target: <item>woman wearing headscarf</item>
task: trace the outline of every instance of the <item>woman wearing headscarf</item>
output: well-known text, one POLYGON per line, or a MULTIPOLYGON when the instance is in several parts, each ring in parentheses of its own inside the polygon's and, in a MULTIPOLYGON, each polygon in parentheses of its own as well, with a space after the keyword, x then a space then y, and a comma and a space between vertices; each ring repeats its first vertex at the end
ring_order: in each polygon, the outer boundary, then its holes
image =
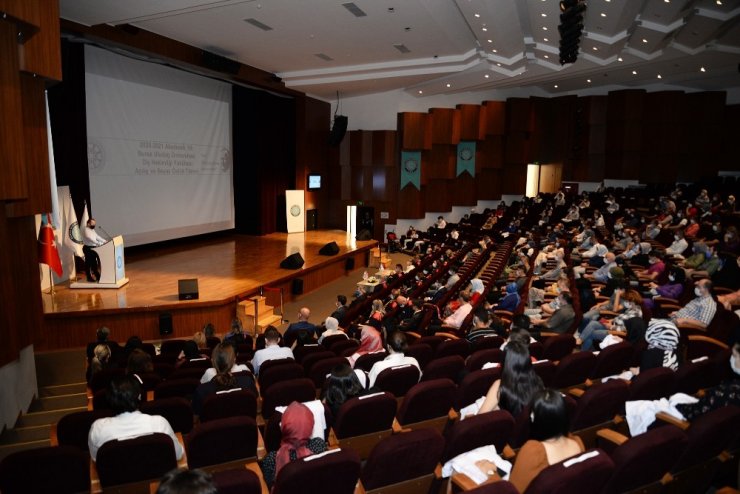
POLYGON ((510 282, 512 283, 507 284, 505 290, 506 294, 498 303, 497 309, 502 310, 513 312, 517 309, 520 303, 521 299, 517 289, 517 284, 514 282, 510 282))
POLYGON ((378 352, 383 350, 382 338, 380 332, 371 326, 363 325, 361 328, 361 334, 360 345, 354 354, 347 358, 351 366, 354 368, 355 363, 360 356, 370 353, 378 352))
POLYGON ((643 352, 640 369, 642 371, 652 368, 661 367, 666 367, 677 371, 679 363, 678 350, 680 335, 679 330, 671 320, 665 319, 651 319, 646 330, 645 337, 648 344, 647 350, 643 352))
POLYGON ((266 483, 270 488, 284 466, 293 461, 315 454, 321 453, 326 450, 326 443, 322 438, 310 438, 314 425, 314 418, 312 412, 306 405, 293 401, 286 409, 281 418, 281 428, 282 436, 279 450, 269 452, 260 463, 261 470, 266 483))
POLYGON ((470 281, 471 286, 470 293, 470 305, 476 305, 483 293, 485 288, 482 279, 475 278, 470 281))

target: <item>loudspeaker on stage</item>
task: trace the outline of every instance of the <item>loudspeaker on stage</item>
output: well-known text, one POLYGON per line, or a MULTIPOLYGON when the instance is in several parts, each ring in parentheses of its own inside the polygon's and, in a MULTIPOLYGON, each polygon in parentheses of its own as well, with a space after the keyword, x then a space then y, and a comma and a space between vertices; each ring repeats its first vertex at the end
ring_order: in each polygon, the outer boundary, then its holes
POLYGON ((298 269, 302 267, 305 261, 299 253, 294 253, 283 260, 280 264, 280 268, 285 269, 298 269))
POLYGON ((332 240, 332 242, 325 244, 319 251, 319 255, 330 256, 337 255, 339 252, 339 248, 336 242, 332 240))
POLYGON ((195 279, 184 279, 178 280, 178 296, 179 300, 193 300, 199 298, 198 279, 194 278, 195 279))

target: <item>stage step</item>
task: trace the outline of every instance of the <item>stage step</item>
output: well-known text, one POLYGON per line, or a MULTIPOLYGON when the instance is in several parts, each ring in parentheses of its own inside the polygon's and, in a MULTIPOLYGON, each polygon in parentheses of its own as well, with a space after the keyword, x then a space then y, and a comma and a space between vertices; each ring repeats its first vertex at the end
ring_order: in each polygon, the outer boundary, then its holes
POLYGON ((13 453, 20 451, 44 447, 52 445, 49 438, 42 440, 25 442, 6 445, 0 445, 0 460, 13 453))
POLYGON ((9 429, 3 432, 0 436, 0 446, 6 446, 19 443, 48 440, 50 436, 50 425, 46 424, 42 425, 25 427, 18 427, 13 429, 9 429))
POLYGON ((58 396, 86 393, 87 389, 87 384, 83 381, 78 383, 74 383, 57 385, 40 387, 39 390, 39 398, 44 398, 58 396))
POLYGON ((69 394, 57 396, 44 397, 39 399, 34 400, 29 408, 29 413, 67 409, 87 406, 88 399, 85 391, 81 393, 69 394))
POLYGON ((282 320, 282 316, 274 314, 274 307, 267 304, 265 296, 257 296, 238 303, 237 311, 237 315, 243 327, 246 331, 251 332, 255 330, 255 302, 257 305, 257 310, 256 333, 258 334, 268 325, 280 324, 282 320))
POLYGON ((72 412, 83 411, 87 410, 87 406, 79 406, 81 407, 76 407, 47 411, 32 412, 22 415, 19 419, 15 428, 54 424, 58 422, 60 418, 72 412))

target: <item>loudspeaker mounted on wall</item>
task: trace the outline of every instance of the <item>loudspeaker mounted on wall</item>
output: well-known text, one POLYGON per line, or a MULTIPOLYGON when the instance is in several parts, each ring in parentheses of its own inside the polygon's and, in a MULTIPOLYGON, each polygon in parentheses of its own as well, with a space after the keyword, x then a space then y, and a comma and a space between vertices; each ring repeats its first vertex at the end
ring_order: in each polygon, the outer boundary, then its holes
POLYGON ((292 286, 291 291, 293 295, 298 295, 303 294, 304 280, 299 278, 295 278, 292 282, 292 286))
POLYGON ((322 247, 319 251, 319 255, 330 256, 337 255, 339 252, 339 248, 336 242, 335 241, 328 243, 322 247))
POLYGON ((329 145, 334 146, 338 146, 342 141, 346 132, 348 124, 348 116, 338 115, 334 117, 333 125, 330 132, 328 141, 329 145))
POLYGON ((300 254, 301 253, 294 253, 283 260, 280 264, 280 268, 285 269, 298 269, 302 267, 304 263, 304 260, 300 254))
POLYGON ((173 326, 172 317, 171 313, 167 312, 159 313, 159 329, 160 335, 168 335, 173 333, 173 326))
POLYGON ((178 296, 179 300, 193 300, 199 298, 198 279, 194 278, 195 279, 184 279, 178 280, 178 296))

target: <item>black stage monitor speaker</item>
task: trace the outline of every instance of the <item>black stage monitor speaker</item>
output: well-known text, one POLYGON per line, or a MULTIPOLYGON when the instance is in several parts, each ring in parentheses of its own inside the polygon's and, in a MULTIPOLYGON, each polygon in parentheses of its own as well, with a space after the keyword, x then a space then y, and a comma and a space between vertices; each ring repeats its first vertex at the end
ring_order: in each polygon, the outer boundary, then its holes
POLYGON ((159 329, 160 335, 168 335, 173 333, 173 327, 172 316, 170 312, 159 313, 159 329))
POLYGON ((355 262, 354 258, 347 258, 345 262, 345 269, 346 271, 350 271, 354 270, 355 266, 355 262))
POLYGON ((330 133, 328 143, 332 146, 338 146, 342 141, 346 132, 348 124, 348 116, 338 115, 334 117, 334 122, 330 133))
POLYGON ((319 255, 330 256, 337 255, 339 252, 339 248, 336 242, 332 242, 328 243, 322 247, 319 251, 319 255))
POLYGON ((294 295, 298 295, 303 294, 304 280, 299 278, 295 278, 292 282, 292 294, 294 295))
POLYGON ((179 300, 193 300, 199 298, 198 283, 197 277, 194 279, 184 279, 178 280, 178 284, 179 300))
POLYGON ((280 268, 285 269, 298 269, 302 267, 304 263, 304 261, 300 253, 294 253, 283 260, 280 264, 280 268))

